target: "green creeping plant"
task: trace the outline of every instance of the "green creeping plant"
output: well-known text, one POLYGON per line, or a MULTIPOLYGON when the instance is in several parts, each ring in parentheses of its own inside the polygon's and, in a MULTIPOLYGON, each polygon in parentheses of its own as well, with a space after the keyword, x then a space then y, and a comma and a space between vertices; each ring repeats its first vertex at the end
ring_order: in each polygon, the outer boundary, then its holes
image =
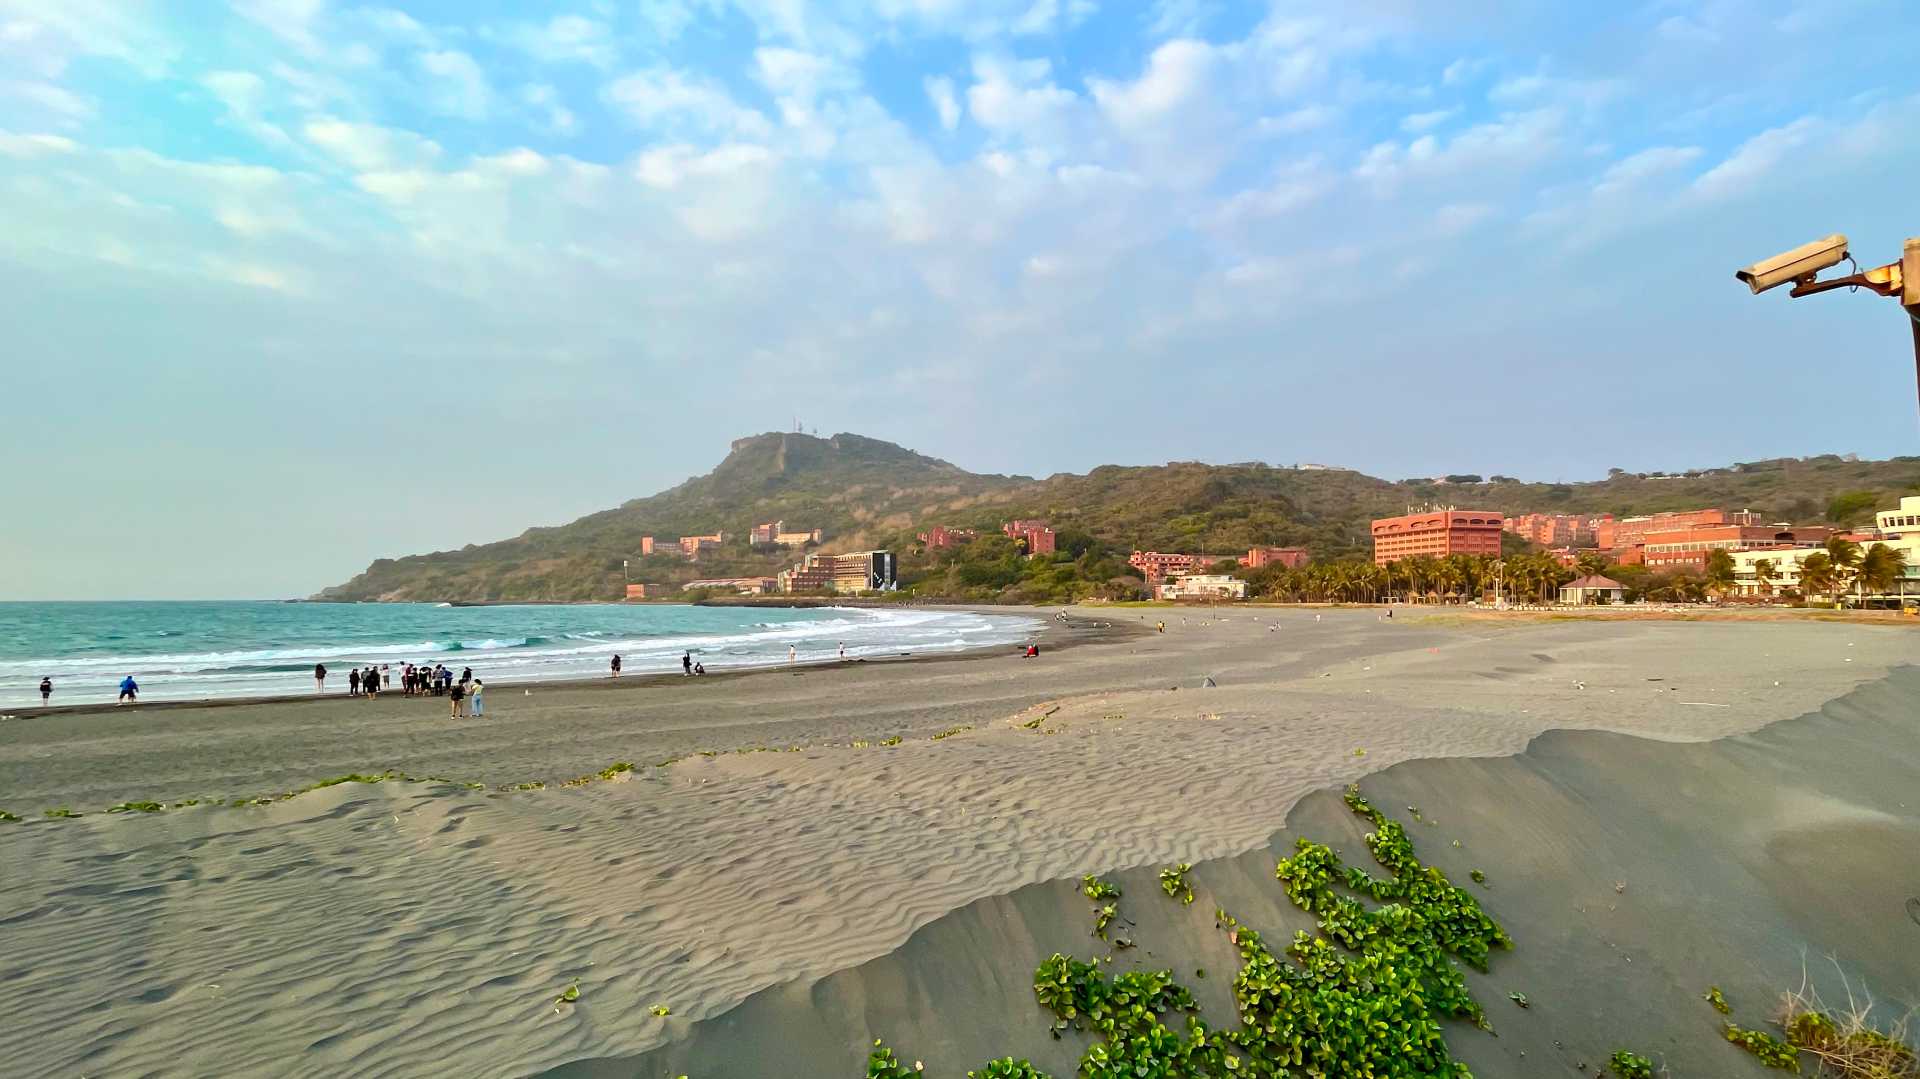
POLYGON ((1703 997, 1715 1010, 1724 1015, 1730 1014, 1730 1006, 1717 984, 1709 987, 1703 997))
POLYGON ((1159 882, 1164 892, 1171 898, 1179 898, 1184 905, 1190 905, 1194 900, 1194 894, 1186 879, 1186 875, 1192 868, 1191 863, 1181 863, 1173 867, 1161 870, 1159 874, 1159 882))
MULTIPOLYGON (((1512 947, 1512 941, 1474 899, 1417 858, 1402 826, 1379 813, 1349 787, 1347 805, 1376 826, 1366 845, 1389 875, 1379 878, 1344 864, 1329 847, 1302 838, 1293 856, 1278 863, 1275 874, 1293 903, 1317 918, 1319 933, 1300 932, 1278 952, 1224 911, 1216 911, 1216 924, 1239 951, 1241 964, 1232 984, 1239 1024, 1215 1031, 1198 1014, 1198 1004, 1170 970, 1135 970, 1109 975, 1100 964, 1056 953, 1040 964, 1033 979, 1036 1002, 1055 1017, 1049 1031, 1057 1038, 1070 1029, 1093 1035, 1076 1072, 1081 1079, 1196 1079, 1366 1075, 1381 1079, 1472 1079, 1467 1069, 1449 1057, 1441 1025, 1445 1018, 1464 1018, 1486 1026, 1484 1011, 1470 994, 1456 961, 1484 971, 1492 949, 1512 947), (1366 907, 1348 892, 1383 904, 1366 907)), ((1004 1057, 968 1074, 975 1079, 1041 1077, 1029 1062, 1004 1057)), ((868 1079, 905 1079, 912 1074, 878 1042, 869 1059, 868 1079)), ((1088 876, 1081 890, 1096 902, 1119 897, 1104 881, 1088 876)), ((1164 871, 1161 883, 1170 896, 1182 894, 1187 865, 1164 871)), ((1110 903, 1096 911, 1096 935, 1112 918, 1110 903)))
POLYGON ((1654 1079, 1654 1065, 1650 1059, 1623 1049, 1614 1052, 1609 1059, 1608 1067, 1620 1079, 1654 1079))
POLYGON ((1763 1031, 1746 1029, 1729 1022, 1724 1026, 1723 1035, 1730 1043, 1740 1046, 1769 1067, 1798 1071, 1798 1050, 1792 1045, 1763 1031))
POLYGON ((1094 875, 1083 876, 1082 891, 1086 897, 1095 901, 1100 901, 1119 898, 1122 893, 1118 886, 1094 875))

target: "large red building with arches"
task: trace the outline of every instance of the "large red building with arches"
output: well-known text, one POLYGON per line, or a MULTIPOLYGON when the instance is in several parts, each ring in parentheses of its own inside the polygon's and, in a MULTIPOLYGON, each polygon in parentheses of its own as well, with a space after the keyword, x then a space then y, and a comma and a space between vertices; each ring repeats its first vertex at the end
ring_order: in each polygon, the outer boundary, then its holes
POLYGON ((1401 559, 1422 555, 1438 558, 1451 554, 1500 555, 1504 515, 1494 511, 1449 508, 1375 520, 1371 524, 1375 564, 1385 565, 1401 559))

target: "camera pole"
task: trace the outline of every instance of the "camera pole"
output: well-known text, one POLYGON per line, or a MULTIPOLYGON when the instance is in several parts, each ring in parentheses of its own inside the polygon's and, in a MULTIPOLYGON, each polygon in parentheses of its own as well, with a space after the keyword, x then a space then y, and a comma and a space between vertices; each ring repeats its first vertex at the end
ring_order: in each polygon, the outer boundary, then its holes
POLYGON ((1909 318, 1914 340, 1916 391, 1920 395, 1920 238, 1907 238, 1900 261, 1842 277, 1818 281, 1813 273, 1807 273, 1794 279, 1794 285, 1789 294, 1793 299, 1841 288, 1856 289, 1863 288, 1880 296, 1894 298, 1900 302, 1909 318))

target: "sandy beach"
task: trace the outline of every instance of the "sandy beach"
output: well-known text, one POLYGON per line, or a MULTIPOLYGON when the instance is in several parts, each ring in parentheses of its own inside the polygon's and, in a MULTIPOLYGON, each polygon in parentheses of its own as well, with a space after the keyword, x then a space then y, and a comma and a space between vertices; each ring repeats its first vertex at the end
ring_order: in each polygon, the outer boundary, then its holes
MULTIPOLYGON (((1629 1042, 1672 1055, 1676 1075, 1737 1075, 1750 1066, 1677 996, 1718 981, 1759 1015, 1786 976, 1832 952, 1884 997, 1920 999, 1920 933, 1898 906, 1920 890, 1912 670, 1920 645, 1912 627, 1801 622, 1499 621, 1240 608, 1225 612, 1087 609, 1073 615, 1119 628, 1047 624, 1035 661, 1004 654, 936 662, 875 662, 629 685, 548 686, 490 694, 486 718, 452 723, 442 700, 288 702, 57 715, 0 723, 0 807, 27 819, 0 827, 0 1059, 21 1074, 142 1075, 855 1075, 877 1034, 946 1077, 1010 1051, 1066 1076, 1078 1046, 1050 1040, 1030 987, 1035 961, 1086 942, 1080 874, 1115 873, 1139 914, 1137 965, 1233 966, 1210 926, 1214 902, 1280 927, 1290 911, 1272 878, 1274 854, 1306 830, 1352 846, 1357 826, 1327 791, 1359 779, 1390 808, 1419 803, 1435 822, 1421 850, 1450 873, 1464 873, 1463 849, 1496 885, 1483 899, 1519 942, 1477 990, 1494 1001, 1519 982, 1538 1004, 1491 1040, 1462 1025, 1448 1040, 1478 1076, 1560 1074, 1629 1042), (345 773, 389 770, 446 781, 346 783, 263 805, 106 814, 116 802, 267 797, 345 773), (1152 873, 1173 861, 1197 862, 1193 926, 1161 908, 1152 873), (637 766, 575 788, 559 784, 618 762, 637 766)), ((1227 1017, 1223 974, 1202 1004, 1227 1017)))

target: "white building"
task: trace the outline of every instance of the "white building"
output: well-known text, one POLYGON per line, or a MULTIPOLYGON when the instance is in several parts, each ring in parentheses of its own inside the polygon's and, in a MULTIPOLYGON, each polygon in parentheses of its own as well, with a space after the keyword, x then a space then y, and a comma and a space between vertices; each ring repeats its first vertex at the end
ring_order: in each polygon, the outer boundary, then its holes
POLYGON ((1880 511, 1876 517, 1876 523, 1879 530, 1884 536, 1897 537, 1907 534, 1920 534, 1920 496, 1903 496, 1897 509, 1880 511))
POLYGON ((1171 577, 1158 587, 1159 599, 1210 598, 1245 599, 1248 582, 1229 575, 1196 574, 1171 577))
MULTIPOLYGON (((1801 562, 1807 557, 1816 553, 1825 554, 1827 549, 1823 546, 1764 550, 1730 551, 1734 566, 1736 594, 1747 597, 1779 596, 1788 589, 1800 591, 1801 562), (1755 568, 1762 559, 1770 563, 1774 575, 1763 590, 1755 568)), ((1908 529, 1904 535, 1892 536, 1876 541, 1905 554, 1904 575, 1887 592, 1869 594, 1866 598, 1878 600, 1899 599, 1905 601, 1920 599, 1920 526, 1902 526, 1908 529)), ((1910 517, 1915 515, 1901 512, 1880 513, 1881 519, 1910 517)), ((1904 510, 1908 503, 1920 503, 1920 499, 1902 499, 1904 510)), ((1863 549, 1873 545, 1869 543, 1862 544, 1863 549)))

